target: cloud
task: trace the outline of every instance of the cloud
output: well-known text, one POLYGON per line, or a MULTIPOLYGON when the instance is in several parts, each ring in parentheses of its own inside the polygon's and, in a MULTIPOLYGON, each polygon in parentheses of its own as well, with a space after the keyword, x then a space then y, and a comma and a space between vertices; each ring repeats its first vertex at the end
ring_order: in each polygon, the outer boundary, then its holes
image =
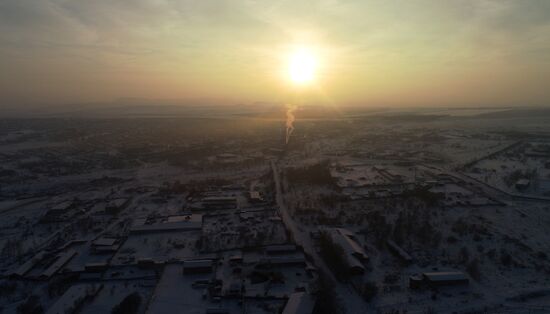
MULTIPOLYGON (((350 85, 368 80, 365 73, 402 76, 425 75, 457 71, 490 71, 498 66, 525 69, 522 73, 531 78, 536 68, 542 73, 550 72, 550 0, 408 0, 394 1, 372 0, 282 0, 278 1, 260 0, 39 0, 0 0, 0 67, 18 72, 0 74, 3 91, 14 89, 14 85, 29 81, 29 76, 42 78, 58 76, 61 84, 51 89, 62 95, 61 75, 72 77, 72 85, 93 78, 122 83, 146 76, 159 85, 174 84, 178 75, 187 87, 194 81, 217 86, 223 94, 246 85, 230 78, 236 75, 254 82, 258 89, 265 88, 264 95, 273 94, 273 87, 268 91, 271 78, 259 79, 257 73, 273 67, 273 55, 278 54, 285 45, 297 41, 309 41, 327 49, 334 57, 331 65, 334 69, 333 79, 350 85)), ((110 88, 95 92, 103 97, 129 97, 110 88)))

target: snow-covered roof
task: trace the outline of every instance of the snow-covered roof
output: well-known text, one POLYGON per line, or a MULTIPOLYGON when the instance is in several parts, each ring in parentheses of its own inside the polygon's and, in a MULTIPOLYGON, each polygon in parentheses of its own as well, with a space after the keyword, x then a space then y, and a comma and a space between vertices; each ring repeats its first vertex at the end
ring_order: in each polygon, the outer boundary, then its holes
POLYGON ((116 239, 115 238, 111 238, 101 237, 93 241, 93 245, 100 246, 111 246, 115 244, 116 243, 116 239))
POLYGON ((182 231, 187 230, 200 230, 202 227, 202 215, 198 214, 194 214, 192 215, 171 216, 166 218, 162 221, 157 223, 151 224, 146 224, 146 219, 136 219, 131 229, 131 232, 138 233, 150 232, 171 231, 178 230, 182 231))
POLYGON ((468 280, 468 279, 464 273, 460 272, 425 272, 427 273, 423 273, 424 277, 428 280, 432 282, 445 281, 459 281, 468 280))
POLYGON ((7 274, 9 275, 13 274, 14 275, 23 276, 31 270, 36 264, 39 261, 45 256, 45 251, 41 251, 38 253, 30 259, 16 269, 12 271, 11 271, 7 274))
POLYGON ((213 263, 213 260, 209 259, 204 259, 200 260, 187 260, 183 262, 183 267, 186 268, 201 268, 212 267, 213 263))
POLYGON ((64 253, 60 254, 55 262, 42 273, 42 276, 48 277, 48 278, 55 274, 58 271, 77 254, 77 252, 73 250, 71 250, 64 253))
POLYGON ((347 255, 351 255, 363 259, 368 259, 368 256, 362 247, 355 241, 350 237, 350 232, 345 229, 339 228, 334 231, 333 233, 335 241, 343 248, 347 255))
POLYGON ((519 179, 516 183, 516 185, 526 186, 529 185, 530 182, 529 179, 522 178, 524 179, 519 179))

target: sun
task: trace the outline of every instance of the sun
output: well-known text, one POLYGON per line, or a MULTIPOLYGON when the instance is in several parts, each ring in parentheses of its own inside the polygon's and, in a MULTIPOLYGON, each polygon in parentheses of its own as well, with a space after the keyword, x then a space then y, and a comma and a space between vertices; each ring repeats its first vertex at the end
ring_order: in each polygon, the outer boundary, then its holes
POLYGON ((295 50, 290 56, 288 66, 288 71, 289 77, 292 83, 299 85, 305 85, 310 83, 315 80, 317 65, 317 60, 314 54, 309 50, 305 48, 301 48, 295 50))

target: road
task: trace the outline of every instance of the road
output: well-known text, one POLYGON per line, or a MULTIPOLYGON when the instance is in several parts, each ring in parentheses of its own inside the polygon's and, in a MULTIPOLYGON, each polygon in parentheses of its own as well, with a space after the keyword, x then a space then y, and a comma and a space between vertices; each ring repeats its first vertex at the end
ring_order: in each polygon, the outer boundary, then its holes
POLYGON ((479 191, 492 198, 503 202, 510 201, 542 201, 546 202, 550 201, 550 198, 540 196, 520 195, 507 192, 500 189, 468 175, 457 171, 448 170, 441 167, 437 167, 430 165, 420 164, 425 168, 429 170, 436 170, 440 172, 455 178, 464 182, 470 185, 479 189, 479 191))
POLYGON ((276 191, 276 201, 280 215, 286 228, 290 231, 293 238, 296 244, 302 246, 305 253, 312 257, 315 266, 328 276, 329 276, 333 284, 338 297, 347 314, 355 314, 366 313, 368 306, 364 299, 355 292, 352 287, 338 281, 317 252, 309 234, 300 230, 295 222, 292 218, 284 201, 281 186, 280 174, 275 161, 271 161, 271 165, 275 183, 276 191))

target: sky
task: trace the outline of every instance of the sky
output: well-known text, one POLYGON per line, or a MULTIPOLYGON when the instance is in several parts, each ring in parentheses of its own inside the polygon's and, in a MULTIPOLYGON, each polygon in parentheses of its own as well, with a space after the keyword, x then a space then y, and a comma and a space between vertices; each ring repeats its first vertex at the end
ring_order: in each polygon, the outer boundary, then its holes
POLYGON ((0 107, 10 105, 106 102, 129 98, 167 100, 179 100, 183 103, 207 99, 222 104, 265 102, 286 102, 297 94, 311 102, 345 105, 380 106, 524 106, 550 105, 550 1, 546 0, 316 0, 265 0, 0 0, 0 107), (286 71, 289 56, 297 47, 306 48, 317 60, 316 78, 308 87, 297 87, 289 80, 286 71))

